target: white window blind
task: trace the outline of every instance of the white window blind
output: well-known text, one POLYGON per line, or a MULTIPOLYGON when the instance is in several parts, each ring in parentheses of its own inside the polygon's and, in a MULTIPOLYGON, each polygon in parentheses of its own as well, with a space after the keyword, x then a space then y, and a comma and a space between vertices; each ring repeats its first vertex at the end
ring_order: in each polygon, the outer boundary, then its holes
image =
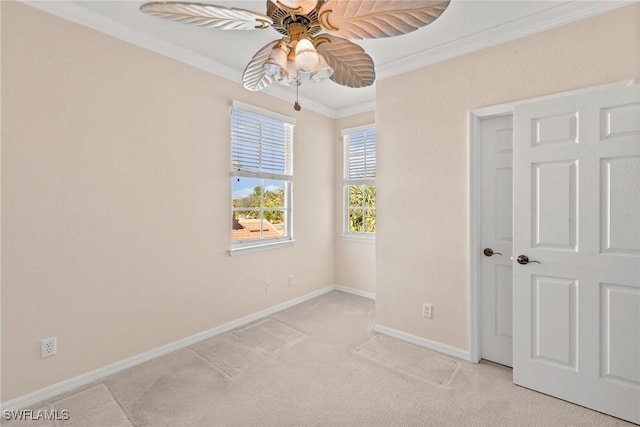
POLYGON ((232 138, 232 167, 234 173, 240 173, 245 176, 259 176, 269 178, 283 178, 292 176, 292 152, 293 124, 285 122, 280 119, 267 116, 233 106, 232 112, 231 128, 232 138))
POLYGON ((346 139, 345 150, 345 176, 346 180, 361 180, 374 179, 376 172, 376 130, 370 128, 352 133, 345 134, 346 139))

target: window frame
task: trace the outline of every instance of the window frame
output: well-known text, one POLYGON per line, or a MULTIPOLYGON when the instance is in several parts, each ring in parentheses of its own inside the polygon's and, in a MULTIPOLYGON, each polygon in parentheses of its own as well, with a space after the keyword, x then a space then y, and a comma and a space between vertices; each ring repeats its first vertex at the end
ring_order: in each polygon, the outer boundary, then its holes
MULTIPOLYGON (((233 241, 233 223, 229 224, 231 246, 229 252, 231 256, 278 248, 292 246, 295 241, 293 237, 293 182, 294 178, 293 165, 294 134, 295 128, 295 118, 283 115, 248 104, 233 100, 230 112, 230 159, 231 163, 230 182, 231 195, 230 196, 232 219, 235 217, 234 212, 245 210, 252 210, 260 213, 260 219, 265 210, 276 210, 284 212, 284 236, 263 238, 262 226, 260 239, 233 241), (238 159, 234 159, 234 127, 233 110, 256 114, 270 119, 274 119, 282 122, 288 134, 285 141, 289 146, 285 147, 283 160, 285 165, 283 174, 262 170, 262 165, 255 170, 244 170, 235 166, 238 159), (262 190, 260 196, 260 206, 256 208, 237 208, 233 207, 234 197, 233 192, 234 180, 243 179, 259 180, 262 190), (282 184, 284 189, 284 204, 283 208, 269 209, 264 205, 265 181, 275 181, 282 184)), ((263 153, 260 144, 257 155, 261 160, 263 153)), ((260 138, 258 144, 262 143, 262 138, 260 138)))
MULTIPOLYGON (((365 178, 349 179, 349 165, 348 161, 349 139, 351 135, 370 131, 377 132, 374 123, 364 125, 350 128, 346 128, 341 131, 343 150, 342 161, 343 159, 343 178, 342 182, 343 200, 342 218, 343 228, 341 236, 343 239, 363 241, 375 241, 376 236, 376 232, 358 232, 350 231, 349 222, 350 217, 349 213, 350 209, 349 187, 355 185, 369 185, 375 187, 375 166, 374 169, 374 177, 365 178)), ((377 133, 376 133, 375 143, 375 147, 376 165, 377 163, 377 133)), ((377 213, 377 199, 372 209, 377 213)), ((366 157, 367 148, 365 143, 364 149, 366 157)), ((367 209, 363 202, 363 211, 367 209)))

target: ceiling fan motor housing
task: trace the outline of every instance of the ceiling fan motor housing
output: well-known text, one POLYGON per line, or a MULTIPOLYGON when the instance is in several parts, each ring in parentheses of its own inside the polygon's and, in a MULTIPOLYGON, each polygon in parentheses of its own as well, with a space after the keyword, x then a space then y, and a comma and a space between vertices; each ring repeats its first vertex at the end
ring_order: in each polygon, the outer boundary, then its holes
MULTIPOLYGON (((289 36, 294 39, 290 31, 295 29, 290 27, 294 24, 297 32, 299 28, 304 28, 307 34, 312 36, 320 32, 322 28, 319 21, 317 7, 306 14, 299 14, 292 10, 280 6, 271 1, 267 1, 267 15, 272 19, 273 23, 272 27, 285 36, 289 36)), ((318 5, 323 4, 320 1, 318 5)))

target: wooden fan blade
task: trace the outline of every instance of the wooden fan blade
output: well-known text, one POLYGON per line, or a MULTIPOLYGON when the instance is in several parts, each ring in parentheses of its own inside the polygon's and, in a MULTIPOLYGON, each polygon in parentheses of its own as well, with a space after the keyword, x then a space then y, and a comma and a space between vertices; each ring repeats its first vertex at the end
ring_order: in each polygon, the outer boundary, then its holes
POLYGON ((151 2, 143 4, 140 8, 141 11, 154 16, 195 25, 226 30, 248 30, 269 28, 272 24, 271 18, 261 14, 243 9, 222 7, 214 5, 195 3, 169 2, 151 2))
POLYGON ((259 50, 245 68, 243 75, 243 86, 247 89, 253 91, 259 91, 267 87, 274 81, 273 77, 265 74, 263 67, 264 63, 268 60, 274 45, 280 41, 276 40, 269 43, 259 50))
POLYGON ((323 34, 315 38, 318 52, 323 56, 329 65, 333 68, 334 72, 330 79, 341 85, 354 88, 366 87, 372 85, 375 80, 375 70, 373 61, 369 55, 358 45, 343 38, 325 34, 323 34))
POLYGON ((432 22, 440 16, 448 6, 450 0, 433 0, 429 1, 417 0, 362 0, 358 1, 348 0, 327 0, 319 10, 319 19, 322 27, 332 34, 343 37, 360 39, 367 38, 379 38, 395 36, 411 32, 432 22))

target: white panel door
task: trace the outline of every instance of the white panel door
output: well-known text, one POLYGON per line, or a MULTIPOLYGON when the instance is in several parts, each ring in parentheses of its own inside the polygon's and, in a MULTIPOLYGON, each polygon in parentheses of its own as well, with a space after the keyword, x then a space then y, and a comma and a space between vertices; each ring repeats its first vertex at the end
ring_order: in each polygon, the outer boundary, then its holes
POLYGON ((514 112, 514 259, 523 254, 529 258, 529 264, 514 263, 514 383, 527 387, 640 424, 640 89, 635 85, 605 89, 517 106, 514 112))
POLYGON ((512 160, 513 154, 513 117, 510 115, 485 118, 480 121, 481 183, 480 220, 482 253, 480 254, 481 282, 480 288, 482 325, 481 332, 481 358, 512 367, 512 282, 513 268, 511 260, 512 252, 512 192, 513 170, 512 160))

